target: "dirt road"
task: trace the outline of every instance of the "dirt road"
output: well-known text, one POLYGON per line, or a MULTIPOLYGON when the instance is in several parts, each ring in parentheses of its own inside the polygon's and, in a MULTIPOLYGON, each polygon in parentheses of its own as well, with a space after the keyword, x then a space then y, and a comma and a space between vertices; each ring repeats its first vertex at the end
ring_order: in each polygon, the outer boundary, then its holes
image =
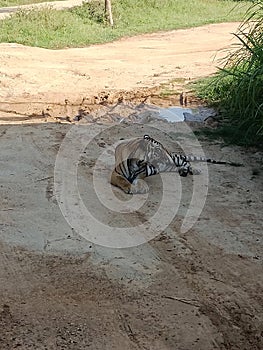
POLYGON ((0 349, 7 349, 138 350, 263 349, 263 340, 262 205, 262 153, 237 147, 227 147, 216 141, 198 140, 187 126, 149 119, 142 123, 93 123, 88 114, 78 124, 54 122, 55 115, 72 117, 79 108, 92 108, 108 96, 100 113, 114 117, 131 115, 141 107, 127 102, 108 106, 106 101, 126 94, 128 100, 140 88, 139 96, 150 91, 163 82, 175 79, 174 84, 214 72, 216 63, 211 61, 218 49, 228 46, 237 24, 225 24, 124 39, 117 42, 88 48, 53 51, 10 44, 0 44, 1 68, 0 155, 0 232, 0 349), (211 165, 195 178, 181 178, 173 174, 148 178, 149 196, 131 199, 116 189, 112 192, 108 180, 114 161, 114 144, 121 139, 147 134, 152 135, 170 149, 195 150, 217 159, 225 159, 245 164, 242 168, 211 165), (170 199, 159 219, 160 224, 167 219, 166 214, 176 209, 166 228, 147 243, 130 248, 116 249, 96 244, 96 239, 104 238, 106 242, 112 243, 115 227, 123 229, 124 236, 131 227, 133 235, 147 235, 147 226, 163 204, 163 198, 170 199), (191 228, 186 232, 181 228, 196 193, 194 209, 201 212, 191 228), (103 227, 99 230, 93 225, 85 225, 87 216, 82 215, 80 202, 103 227), (113 227, 112 236, 106 234, 106 229, 113 227), (138 209, 128 211, 133 205, 139 205, 138 209), (71 191, 76 182, 78 191, 71 191), (77 174, 72 167, 77 162, 77 174), (116 211, 114 204, 122 206, 116 211))
POLYGON ((65 106, 66 99, 68 108, 71 104, 80 105, 85 99, 84 103, 95 103, 94 97, 103 91, 103 95, 123 91, 132 91, 143 88, 155 87, 162 83, 173 80, 183 82, 206 76, 214 72, 220 63, 218 59, 227 53, 221 49, 227 48, 234 42, 232 33, 237 29, 238 23, 229 23, 225 24, 215 24, 191 29, 138 36, 103 45, 97 45, 86 48, 80 48, 60 50, 50 50, 27 47, 15 44, 0 44, 0 58, 1 62, 0 75, 0 101, 2 114, 7 111, 7 119, 14 110, 17 118, 17 113, 25 114, 36 113, 48 110, 49 114, 57 106, 55 113, 65 113, 61 106, 65 106))
POLYGON ((35 8, 33 9, 44 7, 51 7, 59 10, 69 8, 76 6, 80 6, 83 2, 82 0, 65 0, 61 1, 57 1, 47 2, 38 3, 27 5, 18 6, 4 7, 0 8, 0 20, 4 19, 8 17, 13 13, 21 9, 24 10, 35 8))

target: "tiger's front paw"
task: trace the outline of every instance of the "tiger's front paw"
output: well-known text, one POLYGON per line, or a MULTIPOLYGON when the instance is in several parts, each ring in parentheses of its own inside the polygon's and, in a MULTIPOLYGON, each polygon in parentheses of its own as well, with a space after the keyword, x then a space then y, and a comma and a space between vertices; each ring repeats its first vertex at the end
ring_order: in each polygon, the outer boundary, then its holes
POLYGON ((137 182, 132 184, 130 190, 129 194, 144 194, 149 192, 149 188, 146 182, 140 179, 138 179, 137 182))

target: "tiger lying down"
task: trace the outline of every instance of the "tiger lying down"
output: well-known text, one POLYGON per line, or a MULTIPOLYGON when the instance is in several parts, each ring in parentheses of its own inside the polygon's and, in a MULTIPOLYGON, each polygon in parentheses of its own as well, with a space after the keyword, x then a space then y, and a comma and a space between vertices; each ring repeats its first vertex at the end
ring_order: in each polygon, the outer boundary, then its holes
POLYGON ((192 169, 190 161, 204 162, 218 164, 226 164, 234 166, 242 166, 242 164, 223 161, 218 161, 202 157, 190 156, 170 152, 160 143, 152 138, 148 135, 131 140, 125 140, 118 145, 117 146, 115 152, 115 168, 111 176, 111 184, 120 188, 126 193, 131 194, 147 193, 147 188, 141 179, 164 172, 178 172, 180 176, 183 176, 200 174, 200 171, 192 169))

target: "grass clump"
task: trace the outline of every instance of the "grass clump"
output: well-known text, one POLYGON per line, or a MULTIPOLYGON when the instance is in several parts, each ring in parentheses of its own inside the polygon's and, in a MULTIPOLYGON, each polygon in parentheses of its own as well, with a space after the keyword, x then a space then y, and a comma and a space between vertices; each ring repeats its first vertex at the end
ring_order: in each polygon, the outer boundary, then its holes
POLYGON ((248 10, 246 15, 246 19, 240 26, 235 36, 239 39, 239 44, 235 52, 229 55, 224 68, 219 71, 217 75, 208 81, 200 83, 198 88, 200 97, 204 98, 210 103, 216 104, 219 108, 225 122, 223 127, 216 132, 239 144, 252 145, 263 145, 263 1, 255 1, 248 10))
POLYGON ((81 6, 70 9, 59 11, 46 7, 41 10, 22 10, 14 14, 10 18, 0 21, 0 42, 14 42, 31 46, 38 46, 46 48, 82 47, 92 44, 108 42, 125 36, 129 36, 137 34, 198 26, 210 23, 215 23, 240 20, 243 16, 248 3, 243 1, 241 6, 237 6, 235 1, 205 0, 189 0, 186 2, 183 0, 112 0, 112 6, 114 22, 114 29, 107 25, 104 16, 104 0, 100 0, 89 3, 85 3, 81 6))
POLYGON ((25 10, 21 10, 16 13, 10 18, 0 22, 0 42, 15 42, 23 45, 57 49, 68 47, 80 47, 112 40, 116 37, 110 33, 105 26, 102 26, 94 20, 89 18, 88 13, 83 19, 78 13, 72 12, 76 9, 69 11, 57 11, 48 6, 46 6, 39 11, 34 9, 25 10))

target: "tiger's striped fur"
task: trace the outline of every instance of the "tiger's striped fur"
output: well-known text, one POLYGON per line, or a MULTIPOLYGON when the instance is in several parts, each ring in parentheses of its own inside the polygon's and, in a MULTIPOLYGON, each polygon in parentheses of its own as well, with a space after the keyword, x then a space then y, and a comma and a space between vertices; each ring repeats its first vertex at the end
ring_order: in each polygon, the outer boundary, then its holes
POLYGON ((144 193, 148 190, 140 179, 164 172, 178 172, 180 176, 184 176, 197 174, 201 173, 197 170, 193 170, 189 161, 195 161, 219 164, 227 164, 235 166, 240 166, 240 164, 222 161, 218 161, 204 157, 190 156, 170 152, 159 142, 145 134, 143 138, 141 137, 130 140, 126 140, 117 145, 115 152, 115 168, 111 177, 111 184, 120 188, 125 192, 131 194, 140 193, 144 193))

